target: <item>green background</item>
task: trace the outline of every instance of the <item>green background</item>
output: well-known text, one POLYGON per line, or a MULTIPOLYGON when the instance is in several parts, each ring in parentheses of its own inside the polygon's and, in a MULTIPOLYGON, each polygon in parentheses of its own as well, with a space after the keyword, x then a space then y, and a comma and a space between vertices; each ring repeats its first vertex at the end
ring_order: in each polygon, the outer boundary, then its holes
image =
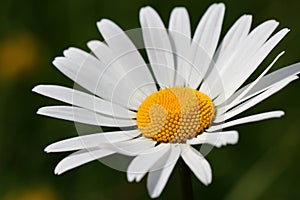
MULTIPOLYGON (((114 170, 98 162, 93 162, 59 176, 54 175, 53 171, 56 164, 68 154, 63 153, 49 155, 43 152, 45 146, 55 141, 77 135, 74 123, 35 115, 39 107, 57 102, 32 93, 31 89, 36 85, 42 83, 59 84, 72 87, 73 83, 50 64, 55 56, 61 55, 64 49, 73 46, 88 50, 85 44, 89 40, 101 38, 96 27, 96 22, 103 18, 109 18, 126 30, 139 27, 138 13, 140 8, 146 5, 151 5, 158 11, 166 25, 173 6, 185 6, 188 10, 191 18, 192 28, 194 30, 201 16, 212 1, 146 0, 119 1, 115 0, 105 1, 97 0, 73 1, 2 0, 0 4, 0 55, 6 51, 4 47, 21 44, 18 40, 30 40, 21 50, 8 51, 8 61, 0 62, 2 71, 9 70, 9 65, 30 52, 26 49, 32 49, 32 61, 22 67, 22 63, 10 75, 1 71, 0 88, 0 199, 9 200, 43 200, 65 200, 130 199, 149 199, 144 178, 140 183, 128 183, 125 173, 114 170)), ((237 145, 227 146, 220 149, 215 148, 207 157, 213 169, 213 183, 206 187, 193 176, 193 186, 196 199, 225 199, 229 200, 248 199, 300 199, 300 158, 299 154, 300 146, 299 93, 300 81, 296 81, 280 92, 239 116, 267 111, 281 109, 287 114, 282 118, 235 127, 240 133, 240 140, 237 145)), ((222 36, 238 17, 245 13, 254 15, 253 26, 257 25, 267 19, 274 18, 280 22, 279 28, 287 27, 292 30, 287 36, 273 51, 263 64, 262 68, 267 66, 278 53, 285 49, 285 55, 273 66, 274 70, 299 61, 300 33, 299 11, 300 1, 286 0, 255 0, 253 1, 226 1, 226 11, 222 33, 222 36)), ((181 196, 178 170, 176 167, 160 198, 165 200, 181 196)))

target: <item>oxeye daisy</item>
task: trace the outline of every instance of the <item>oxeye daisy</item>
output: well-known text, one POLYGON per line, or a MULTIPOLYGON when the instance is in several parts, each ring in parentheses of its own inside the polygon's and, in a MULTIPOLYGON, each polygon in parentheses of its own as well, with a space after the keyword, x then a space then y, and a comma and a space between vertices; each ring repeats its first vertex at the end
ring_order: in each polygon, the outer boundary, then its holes
POLYGON ((284 111, 270 111, 240 118, 235 117, 277 92, 297 78, 300 68, 300 64, 294 64, 271 73, 267 73, 282 53, 252 82, 246 82, 271 51, 289 31, 285 28, 274 33, 279 23, 273 19, 264 22, 251 30, 252 15, 243 15, 236 21, 221 40, 220 35, 225 9, 224 3, 211 5, 200 20, 192 37, 188 13, 185 8, 175 8, 171 13, 167 29, 155 10, 150 7, 145 7, 140 10, 140 20, 143 45, 137 46, 119 26, 106 18, 96 24, 105 41, 91 41, 87 44, 92 54, 76 48, 70 48, 64 51, 64 56, 56 58, 53 63, 60 71, 80 86, 83 90, 54 85, 38 85, 32 91, 71 105, 48 106, 39 109, 38 114, 100 127, 113 127, 109 131, 97 132, 60 141, 46 147, 45 152, 56 152, 75 151, 60 162, 55 169, 55 173, 59 174, 94 160, 115 155, 124 155, 131 158, 126 170, 128 181, 139 181, 147 174, 147 189, 152 198, 158 197, 163 190, 178 160, 185 164, 203 184, 208 185, 212 180, 212 173, 210 165, 203 154, 193 145, 209 144, 216 147, 238 143, 238 132, 231 126, 262 120, 281 117, 284 111), (144 48, 147 55, 143 57, 139 49, 144 48))

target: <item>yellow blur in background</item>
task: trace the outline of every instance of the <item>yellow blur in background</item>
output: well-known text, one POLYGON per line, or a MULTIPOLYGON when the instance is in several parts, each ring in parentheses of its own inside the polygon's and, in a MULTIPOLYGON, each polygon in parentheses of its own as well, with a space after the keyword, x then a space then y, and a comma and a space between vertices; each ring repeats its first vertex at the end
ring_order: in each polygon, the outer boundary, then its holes
POLYGON ((60 199, 56 193, 52 188, 48 187, 37 187, 35 188, 31 188, 23 189, 19 191, 11 191, 7 194, 4 196, 3 200, 60 200, 60 199))
POLYGON ((33 36, 35 35, 28 33, 25 32, 21 33, 13 33, 8 35, 1 39, 0 44, 0 73, 1 79, 9 80, 13 80, 21 76, 25 73, 29 73, 32 68, 36 66, 39 58, 39 45, 38 40, 33 36))

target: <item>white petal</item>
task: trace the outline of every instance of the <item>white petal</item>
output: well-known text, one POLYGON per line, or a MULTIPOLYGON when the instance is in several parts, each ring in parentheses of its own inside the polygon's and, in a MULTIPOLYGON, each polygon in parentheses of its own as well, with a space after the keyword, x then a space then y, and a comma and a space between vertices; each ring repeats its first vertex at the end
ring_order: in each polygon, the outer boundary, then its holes
POLYGON ((229 144, 235 144, 238 142, 238 138, 239 136, 237 131, 226 131, 222 132, 214 132, 208 133, 206 132, 201 134, 195 138, 188 140, 187 143, 192 145, 203 144, 208 144, 212 145, 216 147, 220 147, 229 144))
POLYGON ((164 188, 170 176, 170 175, 174 168, 180 155, 181 150, 179 145, 171 145, 171 151, 167 158, 164 159, 163 166, 161 162, 157 162, 152 168, 152 171, 150 171, 147 180, 147 188, 149 193, 152 198, 155 198, 159 196, 164 188))
POLYGON ((243 103, 229 111, 223 114, 216 116, 216 119, 215 117, 214 122, 221 122, 231 118, 252 107, 277 92, 283 88, 287 85, 294 80, 295 80, 299 77, 295 76, 293 77, 289 77, 285 79, 280 81, 271 88, 247 101, 243 103))
MULTIPOLYGON (((97 23, 98 28, 109 47, 114 55, 114 60, 111 61, 119 64, 123 68, 124 72, 130 81, 131 80, 136 86, 140 86, 142 84, 148 83, 147 87, 139 88, 143 93, 144 91, 147 96, 156 91, 156 87, 152 76, 145 62, 138 51, 135 46, 132 42, 124 32, 123 30, 110 20, 104 19, 97 23), (131 72, 137 67, 142 67, 143 71, 138 76, 131 72)), ((104 52, 98 52, 97 55, 104 52)), ((92 48, 97 52, 97 47, 96 49, 92 48)))
POLYGON ((122 141, 129 140, 140 135, 140 132, 137 130, 133 130, 129 131, 123 131, 107 132, 99 133, 84 135, 67 139, 54 143, 46 147, 45 150, 47 153, 52 152, 57 152, 72 151, 82 149, 86 149, 99 146, 102 144, 107 143, 114 143, 122 141))
POLYGON ((191 36, 191 32, 189 16, 187 11, 186 8, 182 7, 177 7, 172 10, 170 17, 168 30, 170 31, 179 33, 185 36, 190 38, 191 36))
POLYGON ((151 139, 149 139, 144 137, 140 137, 135 139, 134 139, 111 144, 109 143, 104 144, 103 147, 104 147, 111 150, 121 154, 130 156, 134 156, 138 155, 146 150, 151 148, 155 146, 156 142, 151 139))
POLYGON ((220 73, 225 64, 230 60, 231 56, 234 55, 237 49, 245 39, 248 35, 251 26, 252 16, 246 15, 240 17, 230 29, 225 36, 214 57, 214 61, 218 63, 212 63, 210 67, 210 73, 208 74, 208 78, 205 78, 200 88, 200 91, 210 95, 210 97, 214 99, 215 97, 219 96, 220 100, 224 99, 224 94, 221 93, 225 90, 223 81, 222 83, 222 78, 220 73), (213 87, 214 84, 217 87, 213 87))
MULTIPOLYGON (((102 74, 105 67, 104 64, 91 55, 79 49, 74 48, 70 48, 63 53, 69 57, 56 57, 53 63, 59 70, 75 82, 91 92, 98 95, 103 97, 105 91, 101 91, 98 94, 97 88, 98 82, 100 78, 103 79, 102 74)), ((115 83, 111 81, 117 78, 114 73, 110 78, 111 79, 107 79, 107 85, 115 83)))
MULTIPOLYGON (((226 34, 215 55, 214 54, 214 59, 219 61, 217 62, 221 63, 225 63, 226 61, 240 44, 247 36, 250 30, 252 20, 252 16, 250 15, 244 15, 239 18, 229 30, 226 34)), ((222 65, 218 65, 217 67, 222 67, 222 65)))
POLYGON ((215 131, 220 130, 224 128, 226 128, 237 125, 247 123, 259 121, 272 118, 278 118, 284 115, 284 112, 282 111, 272 111, 270 112, 262 113, 254 115, 249 116, 231 121, 223 124, 212 126, 206 131, 215 131))
POLYGON ((135 179, 138 183, 150 169, 158 160, 170 151, 170 144, 159 144, 158 146, 154 147, 143 152, 133 159, 129 166, 127 171, 127 175, 128 181, 132 182, 135 179))
POLYGON ((210 165, 206 159, 205 159, 201 153, 192 147, 188 145, 185 145, 182 150, 181 156, 185 162, 193 172, 198 179, 205 185, 207 185, 211 183, 212 179, 212 173, 210 165))
POLYGON ((117 57, 115 57, 114 53, 111 48, 110 48, 103 42, 101 42, 97 40, 92 40, 88 42, 87 45, 90 49, 101 62, 104 63, 105 66, 108 66, 112 68, 119 74, 120 73, 124 73, 123 68, 122 66, 118 65, 120 63, 115 64, 115 59, 116 61, 117 57), (120 71, 122 72, 119 72, 120 71))
MULTIPOLYGON (((135 68, 122 77, 120 77, 117 83, 111 91, 111 97, 110 97, 112 100, 117 99, 121 99, 121 102, 127 102, 128 107, 132 109, 137 111, 139 106, 144 100, 147 96, 147 94, 143 92, 147 88, 153 83, 146 82, 140 83, 140 85, 132 86, 132 87, 129 85, 131 76, 143 76, 144 70, 145 72, 145 68, 144 66, 140 66, 135 68), (143 87, 143 91, 141 90, 143 87)), ((102 85, 105 86, 105 82, 103 81, 102 85)))
POLYGON ((121 55, 116 55, 107 45, 99 41, 90 41, 88 44, 89 47, 99 59, 103 62, 105 67, 98 81, 98 90, 108 91, 101 95, 112 101, 118 101, 122 105, 126 104, 127 106, 136 110, 140 104, 152 91, 157 91, 151 89, 155 83, 148 80, 146 75, 147 73, 147 66, 143 65, 137 66, 133 66, 129 69, 125 69, 119 61, 121 55), (106 79, 111 77, 115 84, 107 84, 106 79), (146 76, 144 81, 136 77, 143 77, 144 75, 146 76), (117 77, 116 79, 113 77, 117 77))
POLYGON ((84 63, 85 60, 82 58, 85 58, 89 56, 90 55, 86 52, 80 49, 73 47, 71 47, 63 51, 64 56, 70 60, 74 61, 76 63, 80 66, 84 63))
POLYGON ((70 106, 47 106, 39 109, 37 113, 43 115, 56 118, 61 119, 77 122, 86 124, 102 126, 118 127, 131 126, 135 126, 136 124, 135 120, 125 119, 115 118, 103 115, 81 108, 70 106))
MULTIPOLYGON (((258 41, 250 41, 248 45, 243 49, 240 50, 241 53, 235 57, 235 60, 230 63, 232 65, 231 69, 229 68, 225 71, 221 71, 221 76, 223 80, 225 92, 225 98, 227 99, 243 84, 256 69, 267 56, 271 51, 281 40, 288 32, 288 29, 283 29, 277 33, 273 36, 260 47, 256 49, 257 45, 256 43, 254 47, 252 45, 258 41)), ((218 98, 217 101, 221 101, 218 98)), ((250 39, 251 33, 249 37, 250 39)))
POLYGON ((59 175, 69 170, 74 168, 92 161, 112 154, 115 152, 109 150, 96 148, 98 149, 92 149, 88 150, 84 149, 71 154, 59 162, 55 169, 55 174, 57 174, 59 175))
MULTIPOLYGON (((244 82, 257 67, 257 65, 250 64, 255 61, 259 61, 258 57, 265 56, 263 55, 258 55, 257 52, 258 50, 263 48, 265 42, 278 25, 278 21, 270 20, 263 23, 257 27, 243 40, 239 42, 239 45, 235 45, 231 50, 231 54, 224 52, 229 56, 224 59, 217 59, 215 65, 216 70, 214 73, 210 73, 206 80, 209 84, 210 90, 214 91, 214 95, 218 95, 224 92, 225 99, 229 98, 232 93, 244 82), (222 82, 219 81, 221 76, 222 82)), ((220 51, 219 58, 223 57, 220 51)), ((223 99, 218 98, 218 101, 222 101, 223 99)), ((212 96, 213 99, 217 96, 212 96)))
MULTIPOLYGON (((265 75, 271 68, 279 58, 280 56, 284 54, 284 52, 283 52, 279 54, 265 70, 251 83, 249 85, 249 87, 248 87, 243 91, 236 96, 235 97, 230 103, 226 102, 222 103, 225 105, 217 106, 215 107, 219 108, 224 106, 226 108, 221 110, 224 111, 224 112, 239 104, 244 101, 251 97, 247 96, 247 99, 243 98, 249 92, 265 75)), ((220 113, 222 112, 218 112, 218 115, 222 114, 220 113)))
MULTIPOLYGON (((277 33, 264 44, 256 53, 248 63, 245 67, 245 69, 248 69, 252 68, 251 72, 249 69, 248 75, 244 70, 241 76, 242 77, 244 78, 244 81, 241 82, 243 83, 261 63, 267 56, 271 51, 281 40, 289 31, 289 29, 283 29, 277 33)), ((239 88, 241 84, 235 90, 228 94, 232 95, 238 88, 239 88)))
POLYGON ((261 81, 248 93, 257 93, 252 90, 259 91, 260 91, 264 89, 264 88, 266 89, 271 85, 274 83, 276 83, 288 77, 292 77, 295 75, 300 73, 300 63, 296 63, 296 64, 291 65, 280 69, 267 75, 261 79, 261 81))
MULTIPOLYGON (((127 68, 123 67, 122 58, 127 57, 124 55, 117 55, 105 44, 99 41, 95 40, 88 42, 88 46, 99 59, 104 63, 105 69, 103 70, 103 74, 104 78, 99 79, 99 89, 107 90, 107 87, 105 78, 111 76, 113 77, 117 75, 117 79, 114 79, 115 84, 111 84, 109 88, 110 93, 105 95, 110 99, 114 99, 114 97, 123 101, 132 106, 137 108, 144 99, 151 94, 156 91, 155 83, 152 77, 153 76, 149 77, 149 71, 147 65, 141 65, 131 66, 131 68, 127 68), (146 77, 143 80, 142 77, 146 77)), ((133 51, 129 53, 134 53, 133 51)))
POLYGON ((189 86, 193 88, 197 88, 204 77, 210 65, 218 43, 221 31, 222 25, 225 9, 223 2, 218 4, 214 4, 210 6, 204 15, 201 19, 196 29, 192 42, 191 47, 191 51, 193 54, 191 62, 193 67, 190 75, 189 86))
MULTIPOLYGON (((76 53, 76 60, 73 55, 72 57, 58 57, 52 62, 56 67, 76 83, 88 90, 92 93, 97 95, 102 98, 132 109, 137 109, 142 101, 147 95, 139 93, 139 98, 130 98, 136 93, 141 91, 137 90, 137 86, 133 85, 126 75, 122 74, 120 67, 118 71, 109 65, 107 65, 92 55, 85 52, 81 50, 74 48, 70 48, 65 51, 65 55, 72 55, 76 53), (123 89, 121 90, 116 90, 117 87, 123 89)), ((140 66, 137 70, 140 70, 140 66)))
MULTIPOLYGON (((272 87, 280 81, 289 77, 293 77, 297 74, 300 73, 300 63, 298 63, 282 68, 263 77, 261 79, 247 94, 241 101, 242 102, 272 87)), ((248 90, 248 88, 253 83, 250 83, 235 93, 228 101, 229 102, 233 101, 238 96, 246 90, 248 90)))
POLYGON ((174 82, 174 60, 170 40, 164 25, 156 11, 150 7, 145 7, 140 10, 140 21, 142 29, 144 42, 147 54, 156 79, 161 87, 168 87, 173 86, 174 82))
POLYGON ((190 53, 191 33, 190 22, 188 13, 186 9, 182 7, 173 9, 171 14, 169 23, 168 32, 169 33, 174 55, 176 72, 175 73, 175 85, 185 85, 188 79, 191 68, 191 64, 189 63, 190 57, 190 53))
POLYGON ((136 113, 122 107, 118 105, 104 100, 92 95, 76 90, 61 86, 51 85, 40 85, 35 87, 34 87, 32 91, 48 97, 53 98, 57 100, 87 109, 93 111, 104 114, 116 117, 123 118, 134 118, 136 117, 136 113))
POLYGON ((211 5, 201 19, 197 27, 193 38, 193 42, 197 43, 199 46, 203 46, 203 48, 209 53, 207 54, 211 56, 214 54, 219 38, 222 24, 225 10, 225 5, 222 3, 217 3, 219 4, 215 4, 211 5))

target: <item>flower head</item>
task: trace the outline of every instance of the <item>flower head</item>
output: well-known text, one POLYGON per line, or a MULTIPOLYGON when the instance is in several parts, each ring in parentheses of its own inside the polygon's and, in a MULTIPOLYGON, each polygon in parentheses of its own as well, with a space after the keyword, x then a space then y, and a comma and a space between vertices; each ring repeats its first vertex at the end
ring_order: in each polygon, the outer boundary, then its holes
POLYGON ((159 197, 176 163, 180 157, 203 184, 208 185, 212 180, 211 166, 204 157, 193 145, 208 144, 217 147, 238 142, 238 132, 234 130, 223 130, 235 125, 280 117, 285 113, 278 111, 266 112, 232 120, 231 119, 277 92, 297 78, 300 68, 298 63, 271 73, 266 74, 281 54, 252 82, 245 86, 245 82, 271 51, 289 31, 285 28, 273 34, 279 23, 274 20, 269 20, 250 31, 252 17, 244 14, 235 22, 218 46, 225 7, 223 3, 211 5, 201 19, 192 37, 188 13, 185 8, 175 8, 171 14, 168 28, 166 28, 156 11, 150 7, 142 8, 140 12, 141 33, 143 37, 143 45, 140 47, 132 42, 123 30, 114 23, 106 19, 97 23, 99 30, 106 42, 91 41, 87 44, 93 54, 89 54, 77 48, 70 48, 64 51, 64 56, 56 58, 53 63, 61 72, 85 89, 85 91, 52 85, 38 85, 32 91, 72 105, 69 106, 51 106, 40 108, 37 114, 93 125, 120 128, 113 131, 89 134, 68 139, 49 145, 44 151, 50 152, 77 151, 61 161, 55 169, 55 173, 59 174, 88 162, 117 154, 129 156, 133 158, 126 170, 129 181, 139 181, 149 172, 147 179, 147 187, 151 197, 159 197), (136 47, 145 48, 149 62, 148 66, 136 47))

